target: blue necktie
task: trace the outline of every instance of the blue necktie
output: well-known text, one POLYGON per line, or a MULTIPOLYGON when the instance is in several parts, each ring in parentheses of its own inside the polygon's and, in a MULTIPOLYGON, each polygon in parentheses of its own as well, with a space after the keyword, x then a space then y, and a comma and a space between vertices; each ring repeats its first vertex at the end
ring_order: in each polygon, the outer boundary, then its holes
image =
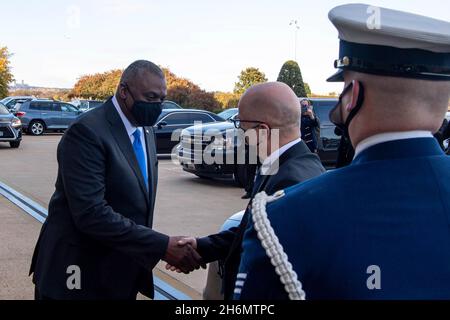
POLYGON ((141 172, 144 178, 145 183, 148 190, 148 177, 145 159, 145 153, 143 146, 141 142, 141 133, 138 129, 133 133, 134 139, 133 148, 137 159, 138 161, 141 172))

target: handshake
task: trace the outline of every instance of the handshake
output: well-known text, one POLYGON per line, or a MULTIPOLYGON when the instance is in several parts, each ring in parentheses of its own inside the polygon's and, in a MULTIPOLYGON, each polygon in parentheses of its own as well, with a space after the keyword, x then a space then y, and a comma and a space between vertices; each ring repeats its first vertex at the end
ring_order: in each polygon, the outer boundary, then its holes
POLYGON ((197 242, 195 238, 183 237, 171 237, 169 240, 169 244, 166 253, 165 257, 162 259, 167 263, 166 270, 170 270, 175 272, 188 274, 193 271, 201 268, 206 269, 206 265, 202 258, 196 250, 197 248, 197 242))

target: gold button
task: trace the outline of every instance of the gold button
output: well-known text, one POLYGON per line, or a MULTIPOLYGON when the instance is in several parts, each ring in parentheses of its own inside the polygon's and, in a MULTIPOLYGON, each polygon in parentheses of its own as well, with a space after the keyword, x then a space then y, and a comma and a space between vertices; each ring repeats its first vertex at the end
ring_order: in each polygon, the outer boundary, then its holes
POLYGON ((350 58, 346 56, 346 58, 345 56, 342 60, 342 64, 345 66, 349 66, 350 64, 350 58))

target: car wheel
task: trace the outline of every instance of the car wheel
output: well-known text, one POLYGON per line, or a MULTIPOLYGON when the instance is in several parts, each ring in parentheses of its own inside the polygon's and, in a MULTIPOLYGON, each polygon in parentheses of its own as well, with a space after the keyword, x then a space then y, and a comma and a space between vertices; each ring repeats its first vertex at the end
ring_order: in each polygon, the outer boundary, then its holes
POLYGON ((29 126, 28 133, 35 136, 39 136, 43 134, 45 130, 45 125, 42 121, 36 120, 37 121, 32 121, 29 126))
POLYGON ((19 147, 21 143, 21 141, 12 141, 14 142, 10 142, 10 147, 13 148, 19 148, 19 147))
POLYGON ((247 180, 247 173, 246 166, 244 165, 236 165, 234 175, 234 181, 237 187, 243 188, 246 186, 247 180))

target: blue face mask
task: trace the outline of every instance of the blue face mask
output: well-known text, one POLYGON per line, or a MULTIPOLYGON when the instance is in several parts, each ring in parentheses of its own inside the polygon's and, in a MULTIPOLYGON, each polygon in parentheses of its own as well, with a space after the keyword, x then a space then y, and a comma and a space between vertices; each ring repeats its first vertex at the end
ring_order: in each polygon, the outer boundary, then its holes
POLYGON ((134 98, 134 96, 127 85, 126 88, 130 94, 134 101, 131 111, 131 113, 136 121, 138 126, 154 126, 162 112, 162 102, 153 102, 139 101, 134 98))

